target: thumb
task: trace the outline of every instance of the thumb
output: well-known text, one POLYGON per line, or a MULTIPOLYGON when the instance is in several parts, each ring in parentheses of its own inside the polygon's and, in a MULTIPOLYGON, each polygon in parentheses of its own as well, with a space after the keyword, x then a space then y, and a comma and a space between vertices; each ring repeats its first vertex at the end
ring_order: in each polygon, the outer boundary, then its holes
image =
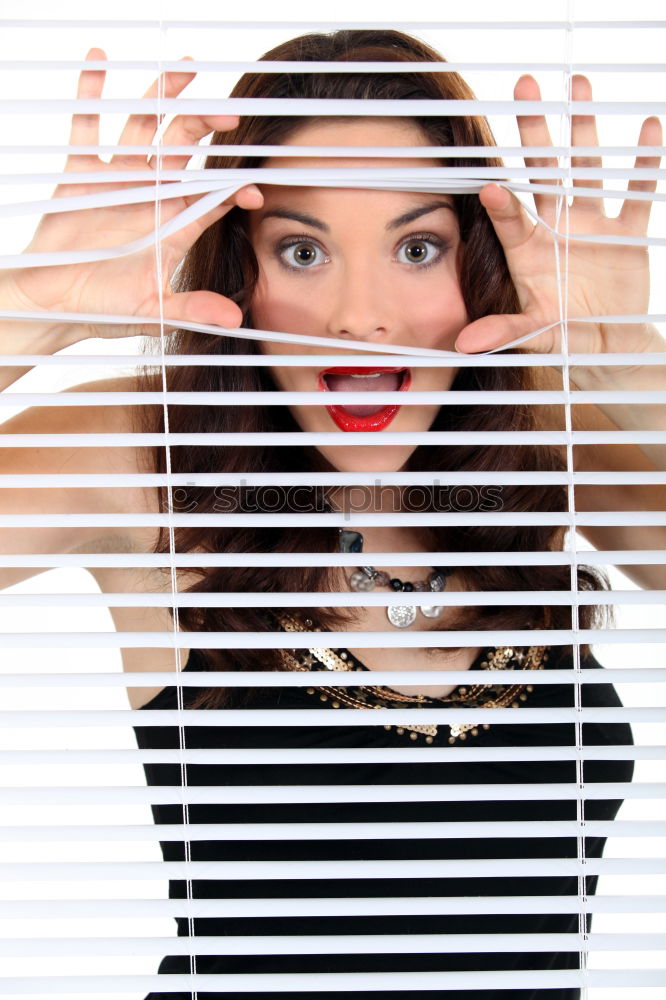
POLYGON ((526 314, 488 315, 469 324, 460 332, 455 343, 455 350, 461 353, 471 354, 491 351, 511 346, 515 346, 514 342, 524 338, 530 350, 537 350, 531 335, 539 339, 539 350, 552 351, 555 338, 555 329, 558 324, 553 324, 547 333, 535 326, 534 319, 526 314), (547 344, 542 341, 545 335, 548 339, 547 344))
MULTIPOLYGON (((232 329, 238 328, 242 321, 242 311, 236 304, 229 299, 215 292, 204 290, 171 294, 165 303, 164 309, 167 325, 172 326, 177 326, 179 322, 199 323, 203 325, 216 325, 232 329)), ((146 332, 151 333, 153 328, 146 326, 146 332)), ((159 328, 155 326, 155 333, 159 333, 159 328)))

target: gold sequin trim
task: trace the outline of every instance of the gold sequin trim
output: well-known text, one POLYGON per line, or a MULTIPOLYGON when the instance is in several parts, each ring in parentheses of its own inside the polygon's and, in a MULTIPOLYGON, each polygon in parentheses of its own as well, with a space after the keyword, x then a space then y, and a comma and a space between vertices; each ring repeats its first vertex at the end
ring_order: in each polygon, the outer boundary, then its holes
MULTIPOLYGON (((308 694, 318 696, 320 701, 335 709, 343 707, 367 709, 381 708, 391 704, 411 704, 417 706, 436 706, 440 704, 456 704, 487 708, 520 707, 528 698, 534 687, 524 683, 505 685, 486 683, 460 685, 444 698, 431 698, 421 694, 415 696, 372 685, 363 685, 356 689, 321 687, 307 689, 308 694)), ((308 648, 305 654, 297 653, 296 649, 282 651, 285 669, 308 672, 323 667, 332 671, 369 671, 347 650, 308 648)), ((481 670, 488 671, 509 669, 528 670, 542 669, 548 658, 548 647, 533 646, 526 649, 503 647, 489 649, 480 664, 481 670)), ((407 734, 411 740, 417 740, 420 734, 425 737, 425 742, 431 744, 438 733, 437 725, 403 724, 399 726, 385 725, 386 731, 395 728, 399 735, 407 734)), ((465 742, 469 734, 475 738, 481 730, 488 731, 490 724, 452 723, 449 727, 448 743, 465 742)), ((322 631, 309 621, 302 623, 294 618, 286 616, 280 619, 280 626, 287 632, 322 631)))

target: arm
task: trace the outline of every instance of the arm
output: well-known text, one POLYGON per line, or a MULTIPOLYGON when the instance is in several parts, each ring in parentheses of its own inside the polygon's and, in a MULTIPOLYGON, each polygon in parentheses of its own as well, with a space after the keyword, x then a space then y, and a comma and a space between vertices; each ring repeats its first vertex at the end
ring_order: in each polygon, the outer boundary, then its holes
MULTIPOLYGON (((101 527, 81 525, 79 515, 124 513, 132 511, 138 514, 155 512, 156 506, 153 490, 142 487, 0 487, 0 515, 57 515, 63 517, 65 523, 59 526, 4 528, 0 531, 0 556, 45 554, 49 555, 94 552, 150 551, 154 540, 152 533, 155 529, 136 527, 101 527)), ((38 434, 42 435, 80 433, 129 433, 133 430, 131 410, 127 407, 109 405, 80 407, 60 406, 32 407, 7 420, 0 429, 0 474, 23 475, 95 474, 118 475, 145 472, 144 453, 137 447, 4 447, 2 438, 8 434, 38 434)), ((77 385, 66 392, 89 391, 109 392, 137 390, 135 377, 77 385)), ((0 589, 12 586, 49 568, 0 566, 0 589)))
MULTIPOLYGON (((616 484, 575 485, 575 511, 666 511, 666 485, 616 484)), ((575 445, 573 455, 573 464, 575 472, 604 472, 608 471, 641 472, 655 472, 655 465, 641 448, 629 443, 620 445, 575 445)), ((579 528, 580 533, 598 550, 649 549, 666 549, 666 526, 639 526, 627 524, 620 526, 587 526, 579 528)), ((612 431, 619 428, 599 407, 589 405, 572 406, 572 422, 574 430, 612 431)), ((642 588, 666 589, 666 565, 647 565, 621 566, 623 572, 642 588)), ((537 408, 538 427, 545 430, 565 430, 563 406, 546 405, 537 408)), ((561 377, 553 368, 540 371, 539 388, 550 390, 561 388, 561 377)), ((566 465, 566 456, 563 450, 562 459, 566 465)))
MULTIPOLYGON (((552 328, 526 341, 521 348, 537 353, 560 353, 560 289, 556 268, 556 251, 567 275, 565 308, 567 317, 642 315, 647 312, 649 295, 648 252, 644 246, 559 240, 540 225, 535 226, 516 198, 507 191, 491 183, 481 191, 480 198, 502 244, 523 311, 514 315, 484 317, 465 328, 458 337, 457 349, 468 353, 499 348, 550 324, 552 328)), ((537 194, 534 201, 539 215, 551 228, 576 234, 641 237, 647 232, 651 200, 626 200, 617 218, 605 217, 602 197, 577 195, 559 219, 555 196, 537 194)), ((666 341, 650 324, 570 323, 567 330, 569 352, 590 354, 635 353, 663 353, 666 367, 666 341)), ((666 407, 660 404, 575 404, 571 412, 575 430, 666 430, 666 407)), ((574 464, 578 470, 666 470, 666 447, 662 444, 628 443, 574 447, 574 464)), ((572 366, 569 373, 573 390, 640 391, 665 388, 664 367, 651 365, 615 366, 572 366)), ((666 510, 666 487, 604 484, 576 487, 576 505, 578 510, 666 510)), ((630 526, 618 528, 586 528, 585 535, 599 548, 666 548, 666 528, 630 526)), ((531 146, 548 146, 552 144, 545 119, 537 116, 519 116, 518 125, 527 154, 531 146)), ((595 122, 591 116, 572 115, 572 146, 598 146, 595 122)), ((631 575, 644 586, 664 586, 664 567, 635 567, 631 575)), ((651 117, 642 124, 638 145, 661 145, 662 133, 659 120, 651 117)), ((563 429, 563 407, 538 407, 539 425, 551 429, 563 429)), ((539 100, 540 92, 532 77, 522 77, 514 93, 518 100, 539 100)), ((562 389, 562 375, 555 367, 538 372, 540 388, 562 389)), ((584 77, 573 77, 572 100, 591 100, 591 87, 584 77)), ((629 183, 630 192, 653 193, 657 183, 636 178, 629 183)), ((636 157, 635 168, 657 169, 660 158, 649 155, 636 157)), ((572 166, 600 168, 599 157, 572 157, 572 166)), ((525 156, 527 166, 557 166, 557 160, 525 156)), ((574 187, 602 188, 601 180, 573 180, 574 187)))
MULTIPOLYGON (((240 308, 223 296, 205 290, 178 294, 171 292, 170 278, 189 246, 209 226, 236 205, 256 208, 262 197, 256 188, 245 188, 219 207, 162 241, 163 286, 156 284, 155 247, 129 256, 81 264, 19 268, 0 272, 0 309, 13 311, 123 314, 148 317, 158 315, 161 298, 168 319, 237 326, 241 320, 240 308)), ((154 510, 154 497, 139 489, 117 488, 0 488, 0 514, 47 514, 72 515, 73 526, 0 531, 1 554, 87 552, 98 548, 121 551, 151 544, 132 528, 109 529, 77 526, 75 514, 154 510)), ((140 471, 138 448, 2 447, 2 435, 132 431, 132 412, 126 407, 35 406, 0 425, 0 474, 114 473, 140 471)), ((27 250, 35 253, 117 246, 149 235, 155 228, 154 177, 151 161, 141 156, 116 154, 108 164, 93 155, 70 156, 66 168, 70 173, 95 171, 101 183, 65 183, 55 192, 55 198, 123 188, 119 182, 103 184, 105 172, 122 170, 145 171, 146 203, 49 214, 42 220, 27 250)), ((159 326, 104 327, 45 322, 0 322, 0 354, 51 354, 90 336, 116 338, 144 333, 159 335, 159 326)), ((164 133, 164 146, 194 144, 214 129, 229 130, 238 120, 227 116, 198 117, 182 115, 175 118, 164 133)), ((123 130, 120 144, 151 145, 158 124, 153 116, 130 116, 123 130)), ((70 139, 72 146, 99 144, 98 116, 74 115, 70 139)), ((103 92, 104 72, 87 70, 80 75, 78 94, 81 98, 99 98, 103 92)), ((194 73, 166 73, 163 84, 165 96, 176 97, 194 77, 194 73)), ((0 587, 7 587, 42 570, 20 568, 0 570, 0 587)), ((163 222, 197 199, 182 197, 162 203, 163 222)), ((0 370, 0 388, 7 388, 29 369, 11 365, 0 370)), ((166 169, 184 169, 189 157, 166 154, 161 162, 166 169)), ((139 383, 121 386, 114 379, 90 387, 104 392, 117 388, 141 388, 139 383)), ((101 50, 91 50, 88 58, 105 58, 101 50)), ((158 86, 155 82, 145 96, 154 96, 158 86)))

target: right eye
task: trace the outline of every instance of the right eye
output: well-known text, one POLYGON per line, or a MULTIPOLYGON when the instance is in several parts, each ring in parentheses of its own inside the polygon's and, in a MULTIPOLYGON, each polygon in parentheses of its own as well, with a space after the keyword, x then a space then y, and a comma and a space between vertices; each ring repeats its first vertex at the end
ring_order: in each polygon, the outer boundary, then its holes
POLYGON ((326 258, 320 248, 315 244, 309 241, 301 240, 279 248, 279 256, 282 262, 287 266, 293 269, 304 269, 323 262, 326 258))

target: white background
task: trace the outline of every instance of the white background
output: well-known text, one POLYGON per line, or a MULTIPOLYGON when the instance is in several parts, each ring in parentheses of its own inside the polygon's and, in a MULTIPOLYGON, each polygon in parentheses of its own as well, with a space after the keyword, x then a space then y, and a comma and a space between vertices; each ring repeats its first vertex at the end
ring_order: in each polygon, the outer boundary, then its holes
MULTIPOLYGON (((202 59, 252 59, 298 31, 269 31, 259 25, 264 19, 323 19, 332 15, 329 4, 251 2, 235 6, 198 0, 186 3, 117 0, 106 9, 86 3, 3 0, 0 18, 116 19, 255 19, 256 30, 124 28, 7 28, 0 30, 0 60, 81 59, 91 45, 102 45, 110 59, 178 58, 187 55, 202 59)), ((453 61, 562 62, 569 51, 573 62, 658 63, 663 59, 665 30, 575 30, 568 39, 564 31, 477 30, 415 32, 453 61)), ((407 18, 497 20, 633 18, 640 20, 663 17, 662 4, 645 0, 626 5, 592 2, 534 4, 472 0, 461 6, 426 0, 415 6, 388 0, 376 5, 365 0, 337 0, 335 17, 347 23, 373 19, 397 26, 407 18)), ((175 930, 171 920, 48 921, 0 921, 0 936, 169 935, 175 930)), ((0 669, 4 672, 120 672, 118 651, 88 649, 35 651, 6 649, 0 669)), ((0 607, 0 631, 111 631, 114 625, 105 609, 0 607)), ((0 784, 142 785, 144 775, 138 766, 91 767, 43 768, 23 766, 1 769, 0 784)), ((0 958, 1 975, 151 973, 159 958, 32 958, 0 958)), ((85 850, 78 844, 6 845, 2 860, 156 860, 161 856, 157 842, 93 845, 85 850)), ((166 897, 166 883, 91 882, 70 884, 8 883, 3 898, 166 897)), ((118 688, 2 690, 4 708, 127 708, 124 689, 118 688)), ((80 806, 12 809, 8 823, 151 823, 149 808, 80 806)), ((6 731, 3 747, 134 747, 131 729, 6 731)), ((77 72, 52 70, 8 71, 0 66, 1 97, 73 97, 77 72)), ((603 100, 664 100, 663 74, 622 72, 591 74, 596 98, 603 100)), ((4 144, 66 143, 69 128, 66 115, 0 115, 4 144)), ((24 594, 95 592, 95 584, 85 571, 58 570, 37 577, 12 590, 24 594)), ((109 374, 99 369, 77 368, 34 373, 11 388, 15 391, 57 388, 109 374)), ((657 647, 610 645, 595 650, 606 666, 663 665, 657 647)), ((465 74, 480 99, 510 99, 516 70, 465 74)), ((0 175, 60 170, 61 157, 0 154, 0 175)), ((591 955, 590 967, 664 967, 664 955, 619 952, 591 955)), ((153 76, 147 71, 110 73, 105 97, 134 97, 143 93, 153 76)), ((610 841, 605 856, 664 857, 663 843, 651 838, 617 839, 610 841)), ((614 117, 600 122, 601 144, 634 144, 638 131, 638 117, 614 117)), ((613 894, 664 891, 655 876, 602 878, 599 892, 613 894)), ((2 220, 2 253, 17 252, 28 242, 35 218, 2 220)), ((2 201, 20 202, 50 195, 51 184, 25 184, 12 179, 3 183, 2 201)), ((655 931, 658 918, 597 917, 594 930, 655 931)), ((623 609, 619 624, 624 627, 662 627, 664 607, 623 609)), ((233 81, 228 75, 207 73, 186 91, 189 96, 226 96, 233 81)), ((664 705, 663 691, 657 686, 625 685, 619 690, 626 705, 664 705)), ((654 286, 651 313, 666 313, 663 248, 653 252, 654 286)), ((565 89, 560 70, 537 73, 545 99, 561 99, 565 89)), ((665 818, 654 802, 637 800, 626 804, 620 818, 665 818)), ((491 121, 499 144, 519 144, 515 127, 508 117, 491 121)), ((638 763, 636 780, 659 780, 662 770, 659 762, 638 763)), ((660 742, 657 726, 636 726, 637 743, 660 742)), ((599 989, 588 991, 593 1000, 612 1000, 630 995, 625 990, 599 989)), ((112 143, 118 134, 120 117, 109 115, 101 139, 112 143)), ((111 352, 112 344, 89 341, 74 348, 77 353, 111 352)), ((663 211, 654 219, 653 235, 666 236, 663 211)), ((666 996, 666 987, 641 990, 639 997, 666 996)), ((613 585, 624 590, 632 585, 616 572, 613 585)), ((118 350, 129 354, 137 343, 123 339, 118 350)), ((553 140, 559 141, 561 122, 551 121, 553 140)), ((626 166, 631 161, 616 158, 612 165, 626 166)))

